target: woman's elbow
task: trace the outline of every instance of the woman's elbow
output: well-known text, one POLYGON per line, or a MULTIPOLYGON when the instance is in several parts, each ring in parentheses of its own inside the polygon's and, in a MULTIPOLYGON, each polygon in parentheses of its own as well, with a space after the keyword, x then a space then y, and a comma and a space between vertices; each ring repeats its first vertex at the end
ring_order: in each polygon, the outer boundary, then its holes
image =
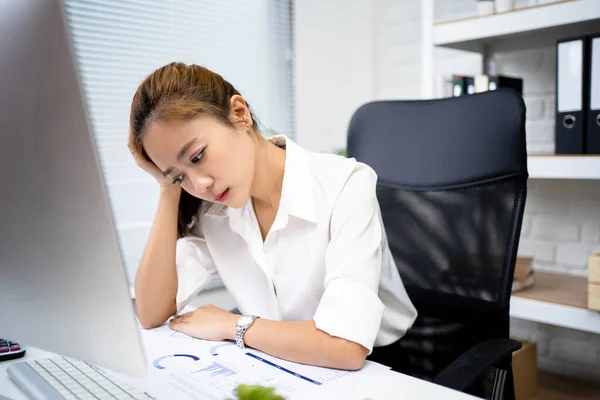
POLYGON ((369 350, 361 345, 353 342, 348 342, 342 352, 342 357, 340 369, 352 371, 360 370, 364 366, 369 350))
POLYGON ((152 329, 157 327, 163 324, 166 320, 161 322, 157 320, 153 320, 144 318, 138 315, 138 319, 142 328, 147 329, 152 329))
POLYGON ((364 365, 366 361, 366 354, 361 351, 357 354, 352 355, 352 356, 348 362, 348 370, 352 371, 361 370, 364 365))
POLYGON ((176 309, 171 313, 165 313, 164 315, 160 315, 156 312, 150 312, 137 304, 135 308, 137 316, 141 326, 145 329, 151 329, 160 326, 165 323, 168 318, 176 313, 176 309))
POLYGON ((342 369, 350 371, 356 371, 362 369, 366 361, 366 358, 354 357, 353 358, 346 361, 345 364, 346 364, 344 369, 343 367, 342 369))

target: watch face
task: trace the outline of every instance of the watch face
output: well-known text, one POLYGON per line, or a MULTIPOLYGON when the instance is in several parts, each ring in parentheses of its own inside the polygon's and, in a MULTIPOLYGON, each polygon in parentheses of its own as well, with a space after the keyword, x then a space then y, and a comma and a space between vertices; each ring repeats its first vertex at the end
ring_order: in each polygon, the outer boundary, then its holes
POLYGON ((245 325, 249 324, 252 320, 253 319, 249 316, 242 316, 239 320, 238 324, 241 325, 245 325))

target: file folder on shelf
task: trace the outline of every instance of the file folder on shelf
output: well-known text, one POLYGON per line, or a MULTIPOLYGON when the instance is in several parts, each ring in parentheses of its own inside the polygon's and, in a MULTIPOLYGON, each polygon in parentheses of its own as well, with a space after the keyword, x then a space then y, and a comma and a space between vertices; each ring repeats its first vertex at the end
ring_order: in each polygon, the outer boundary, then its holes
POLYGON ((478 93, 484 92, 489 90, 489 76, 487 75, 476 75, 474 79, 475 92, 478 93))
POLYGON ((453 75, 452 78, 452 97, 458 97, 463 95, 466 94, 466 77, 457 75, 453 75))
POLYGON ((523 90, 523 79, 519 78, 497 75, 490 75, 489 78, 489 90, 495 90, 501 88, 509 88, 514 90, 522 96, 523 90))
POLYGON ((464 95, 469 95, 475 93, 475 88, 474 77, 470 76, 454 75, 452 77, 452 97, 458 97, 464 95))
POLYGON ((475 93, 475 90, 474 77, 465 77, 464 80, 465 84, 464 85, 466 89, 466 94, 470 95, 475 93))
POLYGON ((555 136, 557 154, 585 154, 585 144, 587 86, 586 37, 569 39, 562 39, 557 42, 556 111, 555 136))
POLYGON ((588 38, 588 63, 589 85, 588 100, 586 114, 587 123, 586 126, 586 153, 591 154, 600 154, 600 34, 588 38))

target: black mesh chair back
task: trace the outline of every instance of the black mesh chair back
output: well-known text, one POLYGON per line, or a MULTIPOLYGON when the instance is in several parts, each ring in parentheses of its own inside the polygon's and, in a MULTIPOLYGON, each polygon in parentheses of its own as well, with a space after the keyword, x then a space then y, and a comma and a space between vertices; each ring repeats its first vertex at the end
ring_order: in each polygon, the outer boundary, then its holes
MULTIPOLYGON (((476 344, 491 338, 507 338, 509 334, 509 301, 526 194, 527 164, 525 137, 525 107, 520 96, 511 90, 499 90, 458 98, 422 101, 382 101, 366 104, 357 111, 351 120, 348 137, 348 155, 371 166, 378 173, 378 197, 391 250, 409 295, 419 314, 417 321, 400 343, 409 360, 412 375, 431 380, 459 356, 476 344)), ((505 398, 512 398, 512 373, 509 360, 498 368, 491 368, 466 391, 489 399, 500 372, 504 373, 502 385, 509 385, 505 398)))

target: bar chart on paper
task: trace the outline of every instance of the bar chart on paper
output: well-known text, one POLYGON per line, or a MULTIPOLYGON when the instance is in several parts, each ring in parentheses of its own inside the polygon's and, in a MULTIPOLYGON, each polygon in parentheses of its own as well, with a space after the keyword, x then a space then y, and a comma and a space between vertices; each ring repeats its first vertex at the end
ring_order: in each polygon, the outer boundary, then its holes
POLYGON ((221 376, 229 376, 237 374, 235 371, 231 370, 216 362, 213 362, 210 366, 202 368, 196 371, 191 372, 191 374, 202 373, 211 377, 221 376))

